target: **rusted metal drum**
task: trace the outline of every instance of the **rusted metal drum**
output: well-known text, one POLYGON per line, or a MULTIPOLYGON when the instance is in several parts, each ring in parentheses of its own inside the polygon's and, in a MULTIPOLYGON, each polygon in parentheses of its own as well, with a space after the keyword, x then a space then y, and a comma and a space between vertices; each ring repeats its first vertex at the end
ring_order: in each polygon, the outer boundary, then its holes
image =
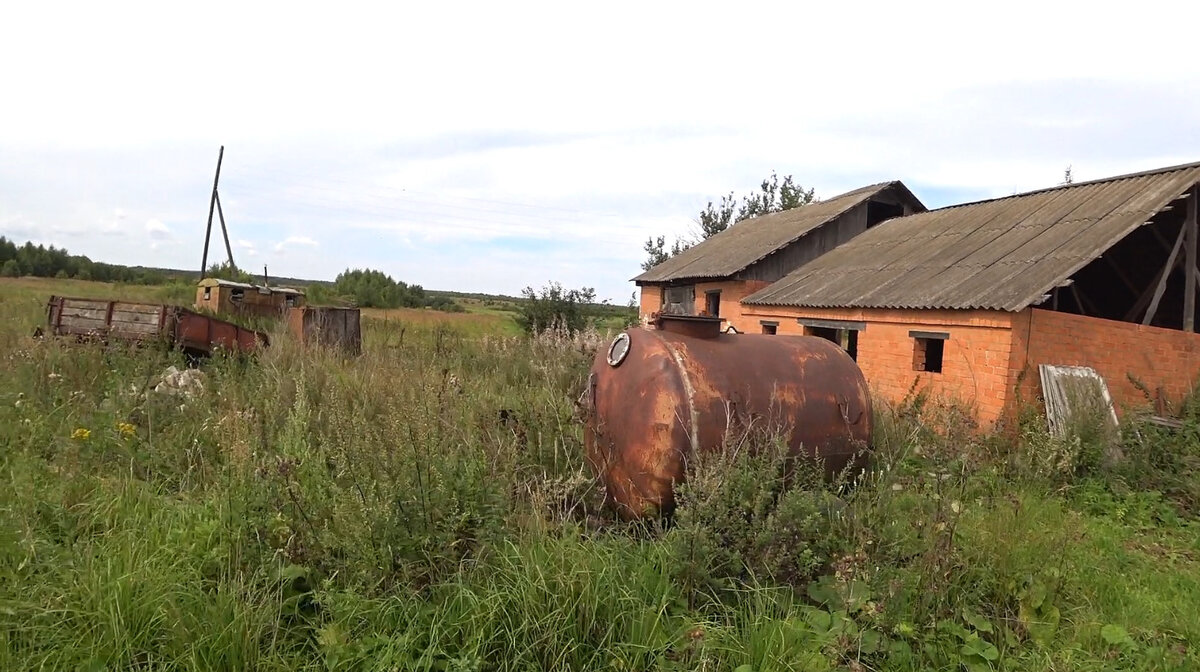
POLYGON ((589 462, 606 484, 608 496, 626 518, 669 512, 673 506, 673 485, 684 477, 688 455, 719 449, 730 435, 751 426, 777 428, 787 436, 792 453, 820 458, 828 474, 862 465, 871 438, 872 414, 868 387, 857 364, 836 344, 818 337, 720 333, 718 318, 659 316, 651 329, 633 328, 618 334, 610 346, 597 353, 582 399, 585 416, 585 443, 589 462))

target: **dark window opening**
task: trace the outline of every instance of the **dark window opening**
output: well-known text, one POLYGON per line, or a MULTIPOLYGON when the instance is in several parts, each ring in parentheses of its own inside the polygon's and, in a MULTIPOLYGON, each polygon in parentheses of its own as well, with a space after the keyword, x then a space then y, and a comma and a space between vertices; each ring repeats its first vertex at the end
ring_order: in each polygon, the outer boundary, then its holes
POLYGON ((720 317, 720 291, 710 291, 706 293, 706 304, 705 311, 709 316, 716 317, 720 317))
POLYGON ((886 203, 872 200, 867 203, 867 229, 889 219, 904 215, 904 209, 902 205, 886 203))
POLYGON ((848 353, 853 360, 857 361, 857 341, 858 331, 851 329, 839 329, 830 327, 810 326, 805 326, 805 335, 814 336, 828 340, 836 344, 848 353))
POLYGON ((761 322, 761 334, 774 335, 777 333, 777 322, 761 322))
POLYGON ((942 373, 944 351, 945 335, 935 334, 916 335, 921 332, 914 332, 914 352, 913 369, 917 371, 924 371, 934 373, 942 373))
POLYGON ((694 315, 695 291, 694 286, 689 285, 664 288, 662 312, 667 314, 686 315, 694 315))
POLYGON ((296 304, 296 298, 290 295, 285 297, 285 302, 286 306, 290 307, 294 307, 296 304))
POLYGON ((211 288, 209 287, 205 287, 204 289, 203 296, 204 300, 209 300, 211 295, 211 288))
POLYGON ((244 290, 240 289, 233 289, 230 296, 232 302, 239 303, 243 301, 244 297, 244 290))

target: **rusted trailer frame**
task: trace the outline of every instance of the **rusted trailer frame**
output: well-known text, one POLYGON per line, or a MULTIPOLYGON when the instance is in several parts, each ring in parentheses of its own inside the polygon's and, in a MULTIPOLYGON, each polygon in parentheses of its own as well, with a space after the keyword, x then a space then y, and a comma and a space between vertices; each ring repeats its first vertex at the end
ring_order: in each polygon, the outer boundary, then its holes
POLYGON ((240 353, 248 353, 270 344, 266 333, 254 331, 226 321, 176 306, 146 303, 51 296, 47 304, 47 325, 51 334, 60 337, 73 336, 79 339, 108 342, 114 339, 134 343, 165 342, 191 355, 207 356, 219 349, 240 353))

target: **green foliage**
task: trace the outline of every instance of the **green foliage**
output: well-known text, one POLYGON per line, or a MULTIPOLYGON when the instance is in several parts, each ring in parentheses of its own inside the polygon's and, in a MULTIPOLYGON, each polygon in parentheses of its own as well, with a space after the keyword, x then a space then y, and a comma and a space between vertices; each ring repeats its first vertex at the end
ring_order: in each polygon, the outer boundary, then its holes
POLYGON ((347 270, 337 276, 330 291, 336 296, 345 298, 360 307, 379 308, 415 308, 428 307, 449 312, 462 312, 463 310, 456 302, 444 296, 429 296, 420 285, 411 285, 398 281, 378 270, 364 269, 347 270))
MULTIPOLYGON (((784 428, 730 437, 723 451, 693 457, 670 523, 624 524, 603 507, 603 488, 587 471, 575 405, 594 353, 579 341, 471 336, 460 329, 365 317, 362 357, 299 349, 279 327, 268 350, 252 361, 216 358, 204 365, 205 389, 193 398, 153 392, 155 380, 180 357, 153 349, 102 348, 28 337, 44 318, 44 295, 7 282, 0 290, 0 344, 6 375, 0 377, 0 669, 655 670, 1191 670, 1200 667, 1200 523, 1183 495, 1197 472, 1165 475, 1194 451, 1185 433, 1163 433, 1145 463, 1129 447, 1151 435, 1125 436, 1125 462, 1094 470, 1044 468, 1020 442, 1045 440, 1030 425, 1008 437, 975 435, 927 402, 877 410, 874 461, 854 482, 824 483, 811 464, 790 462, 782 452, 784 428)), ((121 287, 125 298, 157 297, 169 288, 121 287)))
POLYGON ((709 593, 735 587, 754 577, 771 583, 801 586, 826 568, 842 544, 832 532, 832 518, 840 508, 838 500, 822 485, 820 466, 788 458, 786 443, 777 437, 755 433, 730 439, 721 451, 692 459, 687 482, 678 487, 675 526, 666 537, 680 560, 678 568, 679 578, 687 590, 709 593))
POLYGON ((232 264, 228 260, 219 264, 214 264, 208 268, 205 275, 210 278, 214 278, 247 284, 252 284, 256 283, 256 279, 250 273, 243 270, 232 264))
POLYGON ((559 282, 550 282, 539 291, 527 286, 522 292, 524 300, 520 307, 519 325, 528 333, 535 334, 548 330, 562 330, 570 334, 578 333, 588 325, 589 307, 595 300, 595 292, 593 288, 565 289, 559 282))
POLYGON ((665 236, 651 237, 644 244, 643 248, 649 257, 642 265, 643 270, 648 270, 697 243, 718 234, 737 222, 767 214, 787 210, 809 204, 815 200, 815 191, 796 184, 790 174, 781 181, 773 170, 770 178, 763 180, 759 189, 744 196, 739 204, 732 191, 715 204, 710 200, 695 220, 699 229, 698 236, 692 239, 676 239, 668 249, 665 236))
POLYGON ((88 279, 105 282, 119 282, 143 284, 160 284, 168 279, 165 273, 149 269, 137 269, 124 266, 93 262, 85 256, 71 255, 64 249, 39 245, 34 246, 30 241, 19 247, 12 241, 0 235, 0 277, 17 277, 26 276, 88 279))
POLYGON ((349 306, 355 302, 351 297, 343 296, 336 292, 331 285, 323 283, 313 283, 308 285, 304 289, 307 302, 311 305, 338 306, 349 306))
POLYGON ((687 241, 676 239, 670 248, 666 248, 666 236, 649 237, 642 247, 649 257, 642 264, 642 270, 648 270, 685 250, 693 244, 687 241))

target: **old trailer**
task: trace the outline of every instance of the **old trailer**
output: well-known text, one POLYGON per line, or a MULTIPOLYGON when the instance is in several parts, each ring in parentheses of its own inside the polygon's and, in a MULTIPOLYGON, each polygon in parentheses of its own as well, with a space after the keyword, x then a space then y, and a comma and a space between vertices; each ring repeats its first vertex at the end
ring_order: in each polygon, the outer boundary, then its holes
POLYGON ((163 342, 194 356, 206 356, 218 351, 248 353, 270 344, 268 336, 264 333, 245 328, 233 323, 177 306, 159 304, 51 296, 47 304, 47 324, 50 335, 108 342, 115 340, 136 343, 163 342))

